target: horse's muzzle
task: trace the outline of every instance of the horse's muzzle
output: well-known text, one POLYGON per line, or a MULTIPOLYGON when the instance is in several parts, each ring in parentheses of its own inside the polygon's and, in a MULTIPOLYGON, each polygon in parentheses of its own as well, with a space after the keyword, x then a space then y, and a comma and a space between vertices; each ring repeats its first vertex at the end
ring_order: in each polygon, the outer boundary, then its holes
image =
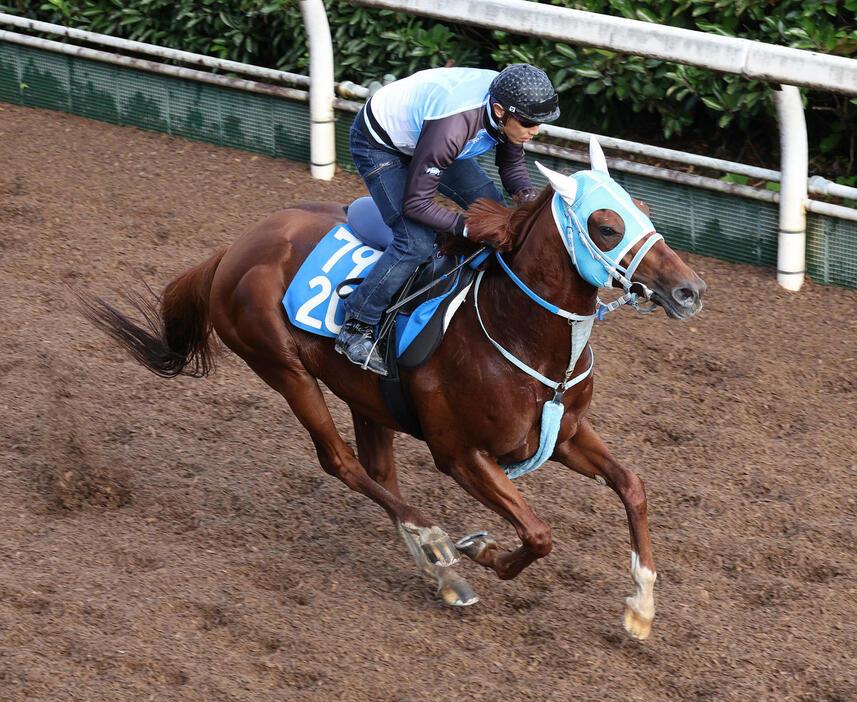
POLYGON ((707 288, 705 282, 698 276, 694 275, 694 279, 687 280, 665 291, 658 289, 653 291, 652 299, 663 307, 670 318, 677 319, 687 319, 693 316, 702 309, 703 304, 701 299, 707 288))

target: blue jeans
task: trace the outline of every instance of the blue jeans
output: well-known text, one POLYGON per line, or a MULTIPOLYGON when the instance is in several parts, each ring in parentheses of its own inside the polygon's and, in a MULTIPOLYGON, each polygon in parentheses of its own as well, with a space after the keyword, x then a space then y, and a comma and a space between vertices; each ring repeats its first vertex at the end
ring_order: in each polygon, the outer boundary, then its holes
MULTIPOLYGON (((353 160, 384 220, 394 233, 394 239, 358 287, 343 303, 347 318, 355 318, 368 324, 377 324, 397 291, 422 262, 432 254, 436 233, 428 226, 402 215, 402 206, 410 158, 377 147, 366 136, 359 125, 362 115, 358 115, 350 130, 350 147, 353 160)), ((465 208, 477 199, 485 197, 504 203, 502 194, 480 166, 472 159, 461 159, 453 162, 440 179, 439 192, 465 208)))

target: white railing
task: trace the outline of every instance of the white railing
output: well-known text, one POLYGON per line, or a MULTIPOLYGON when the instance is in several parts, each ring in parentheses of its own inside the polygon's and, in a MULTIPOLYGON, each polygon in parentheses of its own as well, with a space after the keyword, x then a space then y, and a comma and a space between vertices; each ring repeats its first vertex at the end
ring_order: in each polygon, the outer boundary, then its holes
POLYGON ((396 10, 466 24, 507 31, 514 34, 532 36, 554 41, 594 47, 741 75, 746 78, 853 95, 857 95, 857 60, 737 38, 610 16, 522 0, 358 0, 350 0, 354 4, 396 10))
MULTIPOLYGON (((857 61, 755 42, 517 0, 470 0, 465 5, 455 0, 351 0, 356 4, 408 11, 419 14, 505 30, 699 66, 755 78, 857 95, 857 61)), ((262 82, 200 71, 0 30, 0 40, 40 47, 54 51, 237 88, 311 102, 311 170, 314 177, 331 179, 334 165, 333 107, 357 112, 363 103, 342 98, 366 99, 369 89, 346 82, 334 86, 330 34, 321 0, 300 0, 310 42, 310 77, 103 35, 0 13, 0 23, 154 57, 257 78, 262 82), (309 92, 287 87, 283 83, 309 88, 309 92)), ((818 176, 806 179, 806 131, 799 94, 795 88, 786 84, 774 95, 781 124, 781 172, 598 135, 605 148, 782 183, 781 194, 618 159, 609 160, 619 170, 780 203, 780 250, 777 281, 787 289, 797 290, 803 282, 806 210, 857 221, 857 210, 808 199, 807 192, 857 200, 857 189, 839 185, 818 176)), ((588 143, 589 133, 545 124, 543 134, 570 142, 588 143)), ((580 161, 579 152, 544 144, 530 143, 527 150, 580 161)))
MULTIPOLYGON (((356 4, 401 11, 511 32, 515 34, 600 48, 741 75, 746 78, 781 84, 781 94, 775 97, 780 122, 782 189, 780 201, 780 249, 778 257, 778 283, 787 289, 798 290, 803 283, 805 271, 806 210, 808 203, 806 130, 799 94, 794 86, 857 95, 857 60, 691 30, 614 17, 521 0, 412 0, 351 0, 356 4)), ((553 130, 549 125, 542 130, 549 136, 553 130)))
MULTIPOLYGON (((0 13, 0 23, 130 52, 260 79, 268 82, 261 82, 179 67, 39 38, 0 30, 0 40, 125 66, 298 100, 309 101, 309 94, 304 90, 312 84, 309 76, 237 62, 62 26, 18 16, 0 13), (286 85, 300 86, 296 89, 283 87, 286 85)), ((597 134, 598 142, 605 148, 661 160, 744 176, 763 181, 780 182, 780 171, 597 134)), ((368 88, 346 81, 334 84, 336 94, 340 96, 332 101, 335 107, 356 112, 371 92, 368 88)), ((857 200, 857 188, 841 185, 816 175, 809 178, 808 191, 819 195, 857 200)), ((565 141, 589 145, 590 132, 544 124, 542 134, 565 141)), ((695 176, 690 179, 699 187, 729 191, 729 184, 719 181, 712 185, 705 177, 695 176)), ((849 208, 838 208, 831 215, 851 220, 849 208)), ((754 197, 752 188, 738 188, 735 192, 747 197, 754 197)), ((770 200, 770 191, 764 191, 760 199, 770 200)), ((810 203, 810 211, 815 206, 822 206, 826 203, 810 203)), ((622 170, 630 162, 620 161, 622 170)), ((653 172, 672 173, 663 168, 653 172)))
POLYGON ((310 78, 302 75, 242 63, 130 40, 35 20, 20 16, 0 13, 0 23, 18 28, 60 36, 76 40, 168 60, 241 74, 246 76, 304 87, 310 87, 310 78))

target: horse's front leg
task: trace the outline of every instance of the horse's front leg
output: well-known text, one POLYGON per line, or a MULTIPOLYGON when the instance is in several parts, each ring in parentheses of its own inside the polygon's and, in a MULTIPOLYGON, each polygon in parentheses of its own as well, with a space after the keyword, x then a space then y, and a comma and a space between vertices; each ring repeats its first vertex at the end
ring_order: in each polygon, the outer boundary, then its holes
POLYGON ((626 599, 624 618, 624 627, 633 638, 644 639, 648 637, 655 612, 653 590, 656 574, 648 525, 646 496, 643 482, 635 473, 621 465, 611 454, 586 418, 581 418, 577 433, 569 440, 556 447, 553 459, 586 476, 607 484, 618 494, 625 507, 628 519, 632 552, 631 557, 631 576, 636 586, 636 594, 626 599))
POLYGON ((503 552, 498 549, 497 544, 486 535, 481 534, 457 544, 459 550, 481 565, 494 570, 501 579, 512 579, 534 561, 547 555, 552 547, 551 533, 549 525, 536 516, 497 462, 480 452, 474 452, 469 456, 444 458, 434 455, 439 469, 453 477, 468 493, 511 523, 514 527, 522 543, 521 547, 509 552, 503 552))

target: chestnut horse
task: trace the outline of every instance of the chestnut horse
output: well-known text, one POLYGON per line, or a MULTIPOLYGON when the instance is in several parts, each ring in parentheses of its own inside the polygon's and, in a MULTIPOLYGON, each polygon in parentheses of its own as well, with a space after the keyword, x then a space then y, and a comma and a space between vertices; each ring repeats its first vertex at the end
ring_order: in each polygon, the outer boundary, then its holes
POLYGON ((705 284, 656 233, 645 226, 630 240, 626 231, 634 217, 648 223, 645 206, 631 199, 606 173, 606 161, 594 140, 590 150, 594 169, 569 176, 542 169, 551 183, 535 200, 515 209, 481 200, 468 211, 470 237, 506 241, 507 254, 492 258, 452 320, 443 340, 429 361, 414 371, 401 370, 401 386, 414 409, 437 468, 513 525, 522 544, 505 551, 483 531, 453 543, 436 521, 410 504, 400 493, 392 449, 394 432, 402 430, 381 399, 378 376, 355 365, 334 351, 333 340, 299 330, 288 321, 282 302, 288 284, 318 240, 344 219, 344 208, 337 204, 301 204, 272 215, 251 227, 237 241, 171 281, 164 290, 158 306, 136 303, 147 320, 139 324, 96 297, 83 297, 86 315, 117 339, 142 365, 162 376, 209 374, 218 337, 284 399, 312 437, 322 469, 381 506, 399 530, 419 568, 436 581, 440 595, 449 605, 468 605, 479 601, 467 582, 452 568, 462 553, 507 580, 552 550, 551 529, 529 508, 502 466, 527 460, 541 449, 545 456, 614 489, 626 509, 632 550, 631 573, 637 592, 626 600, 624 627, 640 640, 649 634, 654 612, 653 586, 656 576, 647 520, 647 503, 642 480, 613 457, 585 416, 593 391, 591 350, 586 342, 598 301, 598 286, 619 282, 625 289, 624 300, 636 304, 636 290, 678 320, 688 318, 700 310, 705 284), (358 456, 339 435, 316 379, 349 404, 354 424, 358 456), (543 437, 544 405, 552 399, 560 412, 551 437, 543 437), (588 190, 583 179, 596 176, 609 185, 588 190), (602 269, 596 275, 582 268, 585 255, 602 269), (588 209, 571 210, 587 198, 596 204, 588 209), (583 320, 582 346, 573 329, 583 320), (565 209, 567 220, 557 219, 556 208, 565 209))

